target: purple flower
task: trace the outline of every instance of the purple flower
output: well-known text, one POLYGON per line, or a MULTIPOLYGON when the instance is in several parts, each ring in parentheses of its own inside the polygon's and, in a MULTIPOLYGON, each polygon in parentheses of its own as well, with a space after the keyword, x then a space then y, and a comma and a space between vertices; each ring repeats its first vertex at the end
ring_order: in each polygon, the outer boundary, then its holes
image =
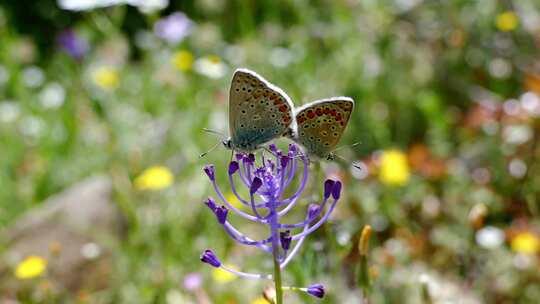
MULTIPOLYGON (((269 149, 272 153, 272 157, 263 159, 261 166, 255 165, 255 155, 236 154, 236 161, 231 162, 228 167, 230 190, 238 201, 247 207, 252 212, 246 212, 235 207, 227 200, 215 181, 214 166, 210 165, 204 168, 217 195, 225 206, 213 208, 216 204, 208 199, 206 203, 216 215, 219 222, 230 237, 237 242, 243 245, 257 247, 273 256, 277 268, 282 269, 289 263, 298 252, 306 237, 317 229, 327 220, 334 209, 340 196, 341 188, 341 182, 332 180, 326 180, 323 187, 322 200, 319 204, 312 204, 308 206, 305 219, 295 223, 282 223, 283 219, 297 204, 307 184, 309 169, 309 159, 294 145, 289 145, 289 151, 285 154, 278 150, 274 145, 270 145, 269 149), (270 233, 267 237, 260 240, 255 240, 245 235, 231 224, 227 219, 228 211, 232 215, 236 215, 253 222, 268 226, 270 233), (237 190, 237 180, 248 189, 250 194, 248 198, 242 197, 237 190), (286 190, 293 182, 298 174, 300 178, 300 184, 287 198, 284 194, 292 192, 286 190)), ((272 279, 271 275, 247 273, 228 269, 218 262, 221 267, 200 258, 205 262, 240 276, 251 278, 261 278, 272 279)), ((317 297, 322 297, 325 289, 319 284, 308 287, 299 289, 317 297)))
POLYGON ((204 251, 200 258, 201 261, 210 265, 217 268, 221 266, 221 263, 212 251, 207 249, 207 250, 204 251))
POLYGON ((154 31, 156 35, 164 40, 171 45, 175 45, 179 43, 187 36, 192 32, 193 23, 183 12, 177 12, 172 14, 157 21, 154 27, 154 31))
POLYGON ((193 273, 188 273, 184 278, 183 284, 185 289, 190 291, 194 291, 200 288, 202 284, 202 278, 201 274, 195 272, 193 273))
POLYGON ((323 298, 325 294, 324 286, 320 284, 313 284, 308 287, 306 292, 311 295, 318 298, 323 298))
POLYGON ((72 30, 68 29, 60 33, 57 39, 58 45, 69 55, 75 59, 80 60, 88 52, 89 48, 88 42, 85 39, 78 35, 72 30))

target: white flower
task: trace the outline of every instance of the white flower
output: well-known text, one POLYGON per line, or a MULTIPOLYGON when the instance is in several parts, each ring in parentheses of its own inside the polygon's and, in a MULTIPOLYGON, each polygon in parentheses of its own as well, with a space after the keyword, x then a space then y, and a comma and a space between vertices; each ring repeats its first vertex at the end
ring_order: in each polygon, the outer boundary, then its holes
POLYGON ((59 83, 53 82, 54 83, 47 84, 41 92, 39 98, 41 104, 44 108, 51 109, 57 108, 63 105, 65 98, 65 90, 59 83))
POLYGON ((533 135, 533 131, 530 126, 526 125, 510 125, 503 128, 502 136, 505 142, 511 144, 516 145, 520 145, 530 140, 533 135))
POLYGON ((26 68, 22 71, 22 75, 23 81, 27 87, 34 88, 38 87, 42 84, 45 79, 44 73, 43 72, 39 67, 35 66, 31 66, 26 68))
POLYGON ((13 101, 8 100, 0 102, 0 122, 7 123, 12 122, 18 118, 20 113, 20 109, 19 105, 15 102, 13 101))
POLYGON ((78 11, 83 11, 123 4, 127 4, 138 7, 142 12, 146 13, 150 13, 154 11, 163 9, 168 6, 170 0, 58 0, 57 2, 60 8, 67 10, 78 11))
POLYGON ((504 241, 504 237, 505 239, 504 233, 501 229, 491 226, 486 226, 476 232, 475 238, 478 245, 485 248, 489 249, 493 249, 500 246, 504 241))
POLYGON ((221 61, 217 56, 209 56, 203 58, 197 59, 194 64, 194 70, 199 73, 210 78, 218 79, 224 76, 227 70, 227 66, 223 63, 221 61))

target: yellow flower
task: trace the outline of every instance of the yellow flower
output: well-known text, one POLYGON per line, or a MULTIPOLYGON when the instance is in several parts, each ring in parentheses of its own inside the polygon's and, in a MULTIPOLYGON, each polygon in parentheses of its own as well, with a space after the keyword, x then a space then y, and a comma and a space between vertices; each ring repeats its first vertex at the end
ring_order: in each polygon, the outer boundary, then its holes
POLYGON ((18 264, 15 270, 14 275, 19 279, 29 279, 40 276, 46 269, 47 265, 47 260, 39 256, 29 256, 22 261, 18 264))
POLYGON ((408 164, 407 159, 405 154, 399 150, 391 149, 392 150, 383 151, 380 160, 380 168, 379 177, 382 183, 389 185, 403 185, 407 183, 410 177, 410 173, 408 164))
POLYGON ((513 238, 511 242, 511 246, 512 250, 519 253, 528 254, 535 254, 540 251, 540 241, 537 235, 530 232, 520 232, 513 238))
POLYGON ((255 299, 250 303, 253 304, 269 304, 269 303, 264 297, 260 297, 255 299))
POLYGON ((119 85, 119 76, 117 71, 115 68, 107 66, 101 66, 94 71, 93 75, 93 79, 96 85, 104 89, 116 89, 119 85))
POLYGON ((172 61, 174 65, 178 70, 183 71, 187 71, 191 70, 194 60, 193 54, 188 51, 184 50, 178 50, 173 56, 172 61))
POLYGON ((511 31, 517 28, 519 20, 518 21, 518 16, 512 11, 506 11, 496 16, 496 26, 499 30, 504 31, 506 32, 511 31))
POLYGON ((162 166, 153 166, 143 171, 139 176, 135 178, 134 183, 135 188, 139 190, 160 190, 168 187, 174 182, 174 177, 170 170, 166 167, 162 166))
POLYGON ((229 192, 225 194, 225 197, 229 203, 233 206, 238 209, 242 209, 244 206, 232 192, 229 192))
MULTIPOLYGON (((229 272, 224 270, 221 268, 214 268, 212 275, 214 280, 220 283, 224 284, 232 281, 236 279, 238 277, 237 276, 229 272)), ((233 265, 224 265, 228 268, 235 270, 237 269, 237 267, 233 265)))

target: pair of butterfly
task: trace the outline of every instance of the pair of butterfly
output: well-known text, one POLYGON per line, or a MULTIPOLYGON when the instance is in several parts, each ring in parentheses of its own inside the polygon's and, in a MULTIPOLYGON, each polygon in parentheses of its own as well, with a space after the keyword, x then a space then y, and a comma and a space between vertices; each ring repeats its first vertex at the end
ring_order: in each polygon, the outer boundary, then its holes
POLYGON ((354 107, 354 101, 348 97, 335 97, 314 101, 295 110, 291 100, 283 90, 272 84, 256 73, 247 69, 237 69, 233 75, 229 98, 229 121, 230 137, 223 142, 226 148, 234 150, 249 152, 259 149, 262 145, 280 136, 285 136, 290 138, 303 146, 310 157, 316 157, 329 160, 334 160, 335 156, 332 152, 338 143, 346 127, 354 107))

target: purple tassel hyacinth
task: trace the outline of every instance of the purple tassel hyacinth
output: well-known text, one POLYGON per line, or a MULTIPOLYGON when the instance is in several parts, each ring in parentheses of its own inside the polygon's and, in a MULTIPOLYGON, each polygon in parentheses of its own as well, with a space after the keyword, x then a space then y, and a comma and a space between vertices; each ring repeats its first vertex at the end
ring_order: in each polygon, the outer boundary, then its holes
POLYGON ((281 219, 296 206, 307 183, 309 172, 309 159, 292 143, 287 154, 278 150, 274 145, 270 145, 269 149, 273 154, 271 159, 262 159, 262 165, 256 166, 254 154, 237 154, 235 160, 229 163, 228 175, 231 191, 241 203, 248 207, 251 212, 245 212, 233 206, 225 197, 217 185, 215 178, 215 170, 213 165, 205 166, 204 171, 209 178, 219 199, 223 205, 219 206, 211 197, 204 203, 215 215, 218 222, 229 236, 240 244, 257 247, 272 255, 274 263, 274 274, 256 274, 242 272, 227 268, 220 263, 213 262, 216 258, 212 251, 206 250, 201 257, 201 261, 243 277, 269 279, 275 281, 277 303, 281 303, 282 290, 300 290, 316 297, 322 297, 324 293, 324 287, 318 283, 307 288, 285 287, 281 285, 281 270, 287 266, 299 250, 307 236, 318 228, 327 220, 334 209, 340 196, 341 188, 341 182, 328 179, 324 183, 322 201, 318 204, 311 204, 307 207, 305 220, 295 223, 283 223, 281 219), (226 217, 236 215, 247 220, 268 226, 270 233, 268 237, 260 240, 255 240, 245 235, 233 226, 226 217), (301 176, 300 185, 290 197, 284 197, 285 189, 290 185, 299 171, 301 176), (240 181, 249 191, 249 198, 244 198, 238 193, 236 180, 240 181))

